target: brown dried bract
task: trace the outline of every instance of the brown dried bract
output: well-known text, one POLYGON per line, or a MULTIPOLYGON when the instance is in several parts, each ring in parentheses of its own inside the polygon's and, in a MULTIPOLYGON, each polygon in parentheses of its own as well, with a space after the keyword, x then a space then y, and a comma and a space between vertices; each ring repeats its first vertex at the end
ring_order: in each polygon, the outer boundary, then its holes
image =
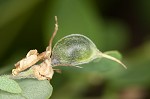
POLYGON ((45 61, 43 62, 39 65, 35 65, 32 67, 30 68, 33 70, 34 74, 33 75, 39 80, 43 80, 47 79, 48 80, 52 79, 54 72, 52 67, 48 59, 45 59, 47 60, 43 60, 45 61))
MULTIPOLYGON (((14 76, 16 76, 21 72, 29 68, 31 69, 29 70, 33 70, 33 74, 32 75, 39 80, 43 80, 48 79, 48 80, 52 79, 52 77, 54 73, 54 71, 51 65, 51 60, 50 55, 51 57, 52 42, 58 30, 58 25, 57 18, 55 15, 55 22, 56 20, 55 29, 51 38, 49 42, 49 46, 46 49, 46 51, 39 54, 37 50, 35 49, 36 50, 31 50, 27 53, 26 57, 16 63, 15 66, 16 68, 12 70, 13 77, 14 76), (43 60, 40 64, 34 65, 39 61, 41 61, 39 60, 43 60)), ((55 70, 58 71, 60 72, 60 70, 55 70)))
POLYGON ((12 72, 13 75, 16 75, 20 72, 28 68, 34 64, 35 64, 36 61, 38 57, 37 58, 38 54, 37 50, 31 50, 27 53, 26 57, 21 60, 15 64, 16 69, 13 69, 12 72))

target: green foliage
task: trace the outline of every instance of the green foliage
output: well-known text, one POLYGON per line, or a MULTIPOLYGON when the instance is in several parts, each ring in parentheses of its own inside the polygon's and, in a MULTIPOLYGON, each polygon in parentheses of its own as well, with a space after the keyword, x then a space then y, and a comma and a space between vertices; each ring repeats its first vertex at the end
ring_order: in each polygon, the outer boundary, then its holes
POLYGON ((17 82, 11 79, 9 79, 9 76, 1 76, 0 79, 0 89, 4 91, 6 91, 12 93, 21 93, 21 91, 22 91, 17 82))
MULTIPOLYGON (((121 72, 126 71, 125 69, 115 62, 112 61, 105 58, 99 58, 87 64, 79 65, 83 67, 83 68, 68 67, 64 67, 60 66, 59 69, 61 69, 63 71, 62 75, 58 76, 57 74, 56 77, 52 79, 52 84, 57 92, 53 93, 52 99, 54 98, 61 99, 67 99, 71 98, 72 99, 80 98, 82 99, 83 97, 77 95, 83 93, 83 91, 89 87, 89 84, 93 84, 93 85, 99 82, 99 84, 102 80, 103 76, 105 76, 107 78, 112 79, 116 76, 121 72), (64 90, 70 90, 69 95, 64 93, 64 90), (64 82, 60 83, 59 83, 62 78, 63 79, 62 81, 64 82), (76 97, 74 98, 73 98, 72 97, 76 97), (57 95, 58 94, 60 95, 57 95)), ((104 53, 107 54, 116 58, 120 60, 122 58, 121 54, 117 51, 109 51, 104 53)))
POLYGON ((51 96, 53 89, 50 83, 48 83, 50 82, 46 80, 42 81, 39 81, 35 79, 23 79, 15 80, 15 81, 11 79, 10 79, 7 77, 0 77, 0 82, 1 80, 0 87, 0 99, 47 99, 51 96), (7 92, 4 91, 9 91, 7 92))
POLYGON ((112 85, 116 87, 114 88, 123 88, 127 86, 131 86, 135 85, 136 82, 136 85, 140 86, 149 87, 150 81, 150 77, 149 73, 150 65, 149 67, 150 61, 149 62, 150 58, 150 57, 148 53, 149 53, 150 49, 150 42, 148 42, 132 52, 132 54, 130 54, 130 58, 128 59, 127 60, 129 65, 130 63, 130 66, 127 71, 120 73, 120 75, 117 75, 117 76, 113 78, 112 85), (138 52, 143 52, 141 53, 138 52))

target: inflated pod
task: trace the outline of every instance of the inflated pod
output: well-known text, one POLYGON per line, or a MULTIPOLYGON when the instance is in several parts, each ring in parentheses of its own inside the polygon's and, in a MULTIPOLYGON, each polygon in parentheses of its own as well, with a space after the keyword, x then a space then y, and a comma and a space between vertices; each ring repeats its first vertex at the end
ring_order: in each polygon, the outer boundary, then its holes
POLYGON ((125 67, 125 65, 123 65, 120 61, 113 57, 102 53, 98 50, 95 44, 87 37, 83 35, 79 34, 72 34, 67 36, 66 36, 59 40, 54 46, 52 51, 51 62, 52 66, 65 65, 63 66, 67 65, 71 65, 73 66, 82 64, 87 63, 88 63, 93 60, 97 58, 104 57, 110 59, 119 63, 125 67))

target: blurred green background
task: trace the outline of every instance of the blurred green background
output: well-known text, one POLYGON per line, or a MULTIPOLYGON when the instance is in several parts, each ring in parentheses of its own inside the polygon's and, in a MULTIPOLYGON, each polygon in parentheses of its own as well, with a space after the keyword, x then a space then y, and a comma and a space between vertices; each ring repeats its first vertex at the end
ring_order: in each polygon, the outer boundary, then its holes
POLYGON ((55 37, 54 44, 61 38, 65 36, 70 34, 77 33, 85 35, 91 39, 97 46, 102 52, 110 50, 117 50, 122 53, 123 57, 123 61, 129 69, 125 70, 120 66, 115 63, 111 64, 110 65, 110 61, 103 59, 98 62, 94 62, 85 65, 83 69, 74 68, 66 67, 62 72, 62 74, 57 74, 56 72, 51 82, 54 89, 51 99, 150 99, 150 31, 150 0, 0 0, 0 75, 10 73, 12 68, 14 68, 14 63, 23 58, 30 49, 36 49, 40 52, 44 51, 48 43, 52 33, 53 33, 55 21, 54 20, 54 16, 57 15, 58 17, 59 28, 57 36, 55 37), (88 66, 92 69, 87 70, 88 66), (95 65, 100 68, 94 68, 95 65), (105 61, 105 64, 102 62, 105 61))

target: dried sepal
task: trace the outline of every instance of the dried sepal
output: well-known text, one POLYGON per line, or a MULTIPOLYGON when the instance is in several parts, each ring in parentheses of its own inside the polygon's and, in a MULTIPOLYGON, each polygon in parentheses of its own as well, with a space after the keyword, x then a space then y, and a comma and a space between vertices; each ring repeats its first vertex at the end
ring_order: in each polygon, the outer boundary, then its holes
POLYGON ((34 77, 35 77, 39 80, 43 80, 47 79, 48 80, 52 79, 54 72, 54 71, 49 60, 47 59, 45 60, 43 61, 45 62, 40 63, 42 64, 32 66, 31 69, 32 69, 34 73, 34 77))
POLYGON ((38 53, 36 49, 35 50, 31 50, 27 53, 26 57, 19 61, 15 64, 16 69, 13 69, 12 72, 13 75, 16 75, 20 72, 30 67, 31 65, 32 67, 32 63, 36 60, 37 60, 37 57, 38 53))
POLYGON ((27 53, 26 57, 31 57, 29 56, 36 55, 37 56, 38 55, 38 51, 35 49, 36 50, 31 50, 27 53))
MULTIPOLYGON (((13 69, 12 72, 13 76, 16 76, 11 78, 29 78, 27 77, 28 73, 29 70, 33 71, 34 72, 30 72, 29 75, 30 76, 33 78, 37 78, 39 80, 43 80, 48 79, 48 80, 52 79, 52 77, 54 73, 54 71, 51 65, 51 52, 52 42, 58 30, 58 27, 57 16, 55 16, 55 20, 56 22, 54 31, 52 36, 49 42, 49 46, 47 47, 45 52, 42 52, 40 55, 37 50, 31 50, 27 53, 26 57, 21 60, 15 64, 16 69, 13 69), (34 65, 40 60, 43 60, 43 62, 41 62, 41 64, 34 65), (30 69, 26 71, 24 71, 24 70, 28 69, 29 67, 30 69), (24 72, 22 72, 23 70, 24 72)), ((60 72, 60 70, 55 70, 58 72, 60 72)))

